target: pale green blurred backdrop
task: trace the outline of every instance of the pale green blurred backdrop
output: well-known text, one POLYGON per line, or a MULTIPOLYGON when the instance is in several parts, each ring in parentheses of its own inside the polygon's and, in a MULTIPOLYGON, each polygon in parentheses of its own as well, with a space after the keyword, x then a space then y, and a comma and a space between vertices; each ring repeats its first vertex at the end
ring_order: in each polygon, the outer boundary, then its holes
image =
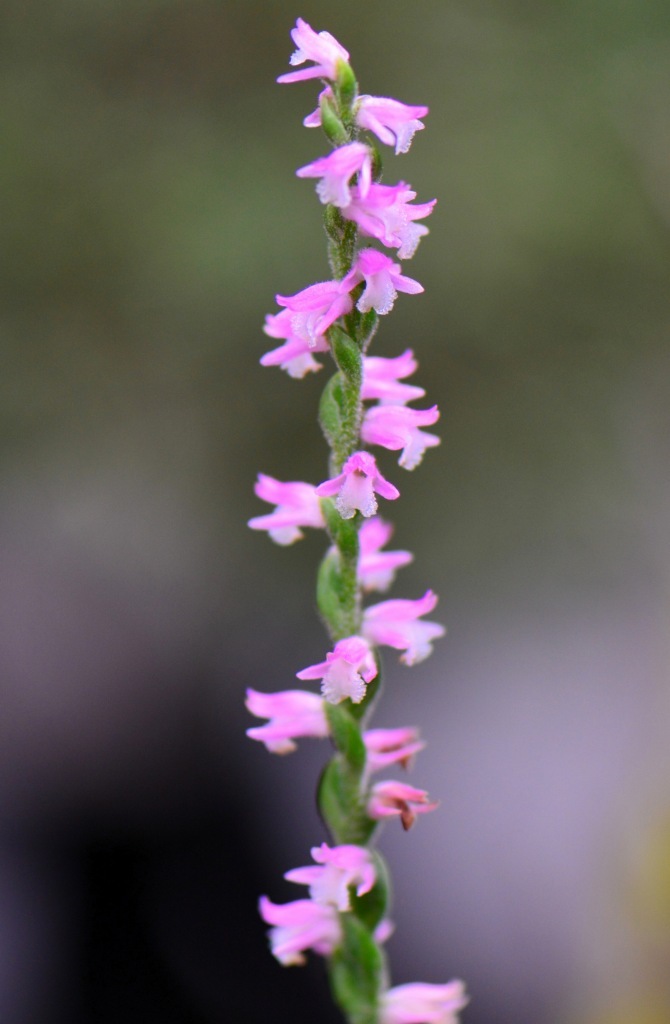
MULTIPOLYGON (((258 328, 277 291, 288 293, 327 275, 318 209, 309 184, 293 178, 294 168, 324 148, 316 133, 301 130, 300 119, 314 101, 310 85, 276 87, 273 80, 285 65, 294 13, 286 4, 176 2, 10 3, 4 6, 2 41, 3 137, 3 463, 9 476, 35 471, 51 482, 120 468, 147 489, 166 487, 232 531, 254 506, 247 492, 258 462, 278 474, 321 472, 322 448, 309 419, 321 380, 295 384, 255 366, 267 343, 258 328)), ((589 3, 419 3, 311 4, 302 14, 346 38, 366 90, 430 104, 428 127, 407 157, 387 160, 386 181, 406 177, 424 198, 440 199, 430 230, 411 267, 428 291, 419 302, 401 301, 379 342, 389 350, 415 345, 445 416, 446 447, 410 485, 400 514, 444 548, 453 571, 468 576, 510 555, 550 557, 548 533, 558 570, 613 577, 627 571, 643 472, 632 448, 656 427, 652 402, 667 356, 669 10, 663 2, 589 3), (630 438, 630 417, 642 432, 630 438), (437 515, 449 529, 434 531, 437 515)), ((240 545, 257 552, 257 540, 240 533, 240 545)), ((224 541, 215 525, 212 543, 224 541)))
MULTIPOLYGON (((512 744, 526 778, 553 727, 552 651, 573 652, 582 701, 601 651, 621 670, 610 692, 605 669, 581 719, 597 728, 604 709, 621 700, 621 723, 636 722, 633 738, 602 749, 586 737, 581 762, 605 781, 587 808, 590 821, 608 801, 607 823, 590 855, 609 877, 610 923, 592 941, 617 932, 621 942, 584 977, 567 954, 542 1022, 657 1024, 670 1021, 668 916, 632 920, 625 893, 657 891, 668 865, 650 881, 635 850, 647 850, 670 808, 667 776, 669 501, 670 7, 660 0, 444 0, 272 3, 183 0, 5 0, 0 17, 1 419, 3 490, 0 510, 8 543, 46 552, 62 548, 131 595, 170 660, 187 663, 194 648, 216 652, 220 689, 211 698, 222 737, 231 718, 241 736, 243 685, 284 689, 297 669, 323 656, 310 587, 321 544, 314 537, 286 553, 244 527, 261 509, 251 490, 258 469, 285 479, 322 480, 326 451, 314 420, 325 372, 300 382, 257 364, 270 345, 260 328, 275 299, 328 276, 320 210, 311 182, 296 179, 294 169, 327 151, 319 133, 300 126, 316 100, 315 83, 277 86, 292 49, 288 32, 299 14, 349 48, 363 91, 431 106, 409 155, 385 158, 385 181, 409 180, 421 201, 438 198, 429 233, 405 271, 426 285, 423 297, 401 296, 374 342, 379 355, 414 347, 422 366, 416 378, 442 410, 442 444, 413 475, 382 458, 385 473, 403 490, 393 514, 398 544, 417 553, 393 595, 414 597, 434 585, 450 632, 443 650, 411 680, 397 672, 405 716, 428 723, 439 681, 439 714, 457 706, 478 651, 476 720, 498 716, 490 708, 536 709, 512 744), (529 672, 518 695, 516 642, 542 633, 548 674, 529 672), (423 704, 414 711, 408 699, 423 686, 423 704), (502 660, 508 691, 495 676, 502 660)), ((449 844, 449 796, 470 773, 450 762, 443 830, 449 844)), ((479 963, 466 945, 444 959, 448 973, 479 963)), ((570 725, 546 742, 570 763, 570 725)), ((509 935, 503 924, 485 948, 489 964, 509 935)), ((255 750, 252 761, 262 791, 265 763, 255 750)), ((554 759, 548 776, 565 779, 565 763, 554 759)), ((531 933, 520 940, 518 962, 535 943, 531 933)), ((583 790, 579 771, 563 798, 583 790)), ((465 921, 476 912, 466 899, 458 910, 465 921)), ((538 978, 527 983, 543 1007, 538 978)))

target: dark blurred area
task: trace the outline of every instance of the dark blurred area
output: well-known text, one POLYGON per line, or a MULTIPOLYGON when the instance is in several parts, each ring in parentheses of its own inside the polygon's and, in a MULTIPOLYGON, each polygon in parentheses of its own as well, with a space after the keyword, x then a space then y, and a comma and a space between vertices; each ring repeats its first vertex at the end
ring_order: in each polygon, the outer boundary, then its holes
POLYGON ((325 838, 312 795, 327 745, 308 741, 291 758, 275 759, 245 738, 244 690, 291 688, 296 670, 325 657, 324 636, 314 612, 313 577, 324 539, 313 534, 286 551, 245 527, 262 510, 251 489, 257 472, 319 482, 327 465, 315 411, 326 373, 298 382, 257 362, 270 345, 260 328, 275 299, 328 276, 319 202, 294 169, 327 151, 322 137, 299 123, 315 106, 316 83, 276 86, 293 49, 288 33, 299 15, 349 48, 363 91, 431 106, 427 124, 405 157, 385 156, 385 181, 409 180, 421 201, 439 198, 428 235, 406 270, 427 288, 419 299, 402 296, 376 337, 376 355, 414 348, 422 365, 415 379, 441 407, 443 444, 411 475, 382 453, 381 468, 403 491, 393 513, 396 546, 416 551, 391 596, 416 597, 433 586, 449 633, 430 660, 409 673, 390 656, 377 726, 419 724, 429 745, 410 777, 442 802, 409 836, 388 826, 380 843, 394 870, 396 935, 388 943, 395 983, 466 978, 472 997, 463 1024, 668 1024, 670 1020, 669 486, 670 8, 657 0, 557 0, 544 4, 484 0, 302 4, 179 0, 4 0, 0 16, 1 164, 0 601, 0 1019, 4 1024, 336 1023, 320 961, 285 971, 270 958, 255 902, 262 891, 280 903, 300 894, 281 878, 325 838))

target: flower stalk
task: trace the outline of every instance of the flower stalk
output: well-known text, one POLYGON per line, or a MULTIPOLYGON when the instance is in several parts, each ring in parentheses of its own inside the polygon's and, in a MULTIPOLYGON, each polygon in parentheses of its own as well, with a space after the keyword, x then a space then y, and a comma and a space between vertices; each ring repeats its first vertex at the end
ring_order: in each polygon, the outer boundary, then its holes
POLYGON ((331 542, 317 573, 317 605, 333 646, 323 661, 296 672, 301 681, 321 680, 321 695, 295 689, 267 695, 248 690, 247 709, 268 723, 248 730, 248 735, 279 755, 293 751, 300 736, 329 737, 335 751, 322 773, 317 789, 318 807, 331 841, 311 850, 315 864, 287 872, 288 880, 309 887, 309 896, 281 906, 262 896, 259 911, 270 927, 271 951, 282 964, 302 964, 307 949, 326 957, 333 996, 349 1024, 453 1024, 466 1001, 461 981, 391 987, 383 943, 393 928, 388 918, 390 887, 385 861, 374 845, 381 822, 397 816, 405 829, 436 806, 425 791, 393 779, 372 783, 371 775, 396 763, 406 769, 424 745, 415 727, 375 730, 366 728, 381 688, 380 645, 401 651, 400 660, 409 666, 427 657, 444 627, 422 619, 438 601, 431 590, 418 600, 393 599, 363 608, 364 594, 390 587, 397 569, 412 560, 409 551, 383 551, 393 529, 378 516, 378 499, 396 500, 401 492, 382 474, 367 444, 401 452, 398 465, 411 471, 440 439, 419 429, 438 420, 438 409, 413 409, 407 404, 424 395, 423 389, 400 382, 417 369, 412 350, 393 358, 366 355, 382 316, 390 312, 399 292, 419 294, 423 286, 401 273, 400 264, 367 242, 371 240, 396 250, 399 259, 409 258, 428 229, 419 222, 432 212, 434 201, 412 207, 416 195, 403 181, 394 186, 380 185, 382 163, 375 139, 404 154, 428 110, 391 99, 360 95, 348 52, 328 32, 315 32, 300 18, 292 34, 296 47, 290 64, 301 67, 279 77, 280 83, 319 79, 324 83, 317 108, 303 120, 307 127, 321 126, 333 150, 297 171, 299 177, 317 179, 316 192, 323 205, 331 280, 314 284, 293 295, 276 297, 283 310, 266 318, 265 332, 283 343, 261 357, 262 365, 278 365, 296 379, 323 368, 316 356, 330 354, 336 367, 321 396, 318 419, 329 448, 329 477, 318 485, 259 476, 255 493, 276 508, 248 524, 284 546, 300 539, 304 527, 323 529, 331 542))

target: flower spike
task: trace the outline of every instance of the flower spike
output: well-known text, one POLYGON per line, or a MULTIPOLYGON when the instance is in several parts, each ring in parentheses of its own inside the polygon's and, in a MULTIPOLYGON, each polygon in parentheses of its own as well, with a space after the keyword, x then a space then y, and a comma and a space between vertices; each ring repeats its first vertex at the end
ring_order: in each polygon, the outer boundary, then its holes
POLYGON ((286 881, 307 887, 308 897, 279 905, 262 895, 259 904, 273 954, 282 965, 303 964, 309 951, 326 958, 333 996, 349 1024, 455 1024, 466 1001, 463 983, 389 985, 384 943, 390 935, 388 870, 373 840, 386 818, 397 818, 405 830, 437 807, 426 791, 396 780, 373 782, 375 774, 394 765, 407 770, 425 746, 416 727, 369 728, 369 719, 382 690, 380 647, 393 647, 407 666, 426 659, 445 627, 426 618, 438 601, 430 589, 419 600, 392 599, 365 606, 368 593, 390 588, 399 569, 414 560, 408 549, 386 550, 394 529, 377 515, 379 497, 396 501, 401 493, 382 473, 367 446, 380 446, 398 454, 399 466, 412 471, 441 439, 425 430, 440 418, 437 405, 416 409, 411 404, 425 396, 424 388, 406 382, 419 365, 411 348, 394 357, 368 353, 381 318, 391 312, 399 294, 422 294, 423 284, 405 274, 399 260, 409 259, 428 230, 423 221, 432 213, 436 200, 419 203, 408 183, 382 184, 381 144, 403 155, 423 126, 429 108, 361 93, 346 49, 327 31, 316 32, 300 17, 290 33, 295 44, 290 71, 278 77, 279 83, 320 80, 318 106, 303 119, 305 127, 321 127, 331 151, 297 168, 299 179, 315 179, 317 197, 323 205, 331 276, 290 295, 275 295, 279 310, 265 317, 264 333, 276 344, 259 359, 263 366, 277 366, 298 381, 331 365, 333 371, 321 397, 318 419, 329 449, 329 477, 316 486, 300 480, 284 482, 260 473, 254 491, 274 509, 248 522, 280 545, 294 544, 308 527, 325 531, 329 541, 317 575, 316 603, 330 639, 324 660, 297 671, 297 678, 321 692, 293 689, 269 693, 247 689, 246 708, 261 721, 246 730, 250 738, 280 756, 294 751, 302 737, 327 738, 335 751, 321 773, 317 793, 318 810, 329 836, 311 849, 312 862, 285 872, 286 881))

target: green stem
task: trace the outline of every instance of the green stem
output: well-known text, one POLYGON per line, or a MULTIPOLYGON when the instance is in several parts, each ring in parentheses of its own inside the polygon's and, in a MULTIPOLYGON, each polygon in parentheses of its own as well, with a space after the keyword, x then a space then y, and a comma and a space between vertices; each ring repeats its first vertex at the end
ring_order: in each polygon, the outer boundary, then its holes
MULTIPOLYGON (((370 847, 377 824, 367 813, 366 751, 361 730, 378 692, 381 675, 368 685, 364 700, 355 706, 349 699, 337 705, 326 705, 331 736, 336 752, 323 771, 317 794, 319 810, 335 844, 351 843, 370 847)), ((387 983, 385 954, 373 935, 388 906, 388 884, 386 867, 378 853, 372 852, 377 867, 377 881, 371 892, 360 898, 352 894, 352 910, 341 914, 343 940, 328 962, 332 994, 350 1024, 377 1024, 379 995, 387 983)), ((320 402, 319 421, 330 448, 330 478, 339 474, 348 458, 359 449, 362 418, 362 359, 376 329, 377 319, 375 312, 362 314, 356 308, 329 329, 328 338, 337 371, 326 386, 320 402)), ((362 592, 358 574, 360 513, 345 521, 329 498, 321 503, 332 547, 321 562, 317 583, 317 600, 320 613, 334 642, 360 633, 362 620, 362 592)), ((354 110, 358 87, 352 73, 333 88, 333 99, 322 101, 322 124, 332 144, 339 145, 356 137, 354 110)), ((324 219, 328 242, 328 255, 333 277, 340 281, 350 270, 356 257, 358 234, 356 224, 344 218, 339 208, 328 204, 324 219)), ((362 288, 352 294, 355 303, 362 288)))

